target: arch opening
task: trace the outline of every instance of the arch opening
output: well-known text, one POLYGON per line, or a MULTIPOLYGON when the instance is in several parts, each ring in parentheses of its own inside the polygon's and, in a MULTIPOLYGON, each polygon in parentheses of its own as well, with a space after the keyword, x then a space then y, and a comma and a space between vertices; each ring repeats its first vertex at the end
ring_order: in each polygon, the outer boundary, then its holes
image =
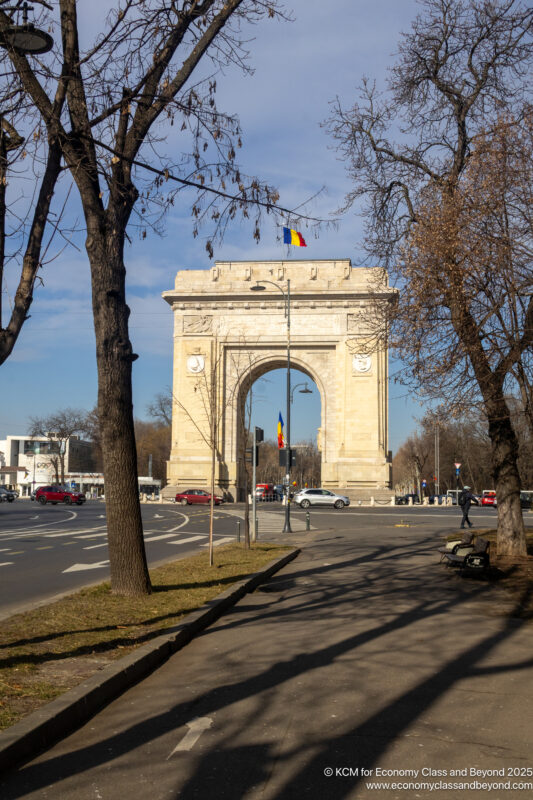
MULTIPOLYGON (((264 430, 264 441, 259 447, 259 461, 256 471, 256 483, 266 483, 281 487, 285 480, 286 470, 280 463, 278 436, 278 424, 280 413, 283 423, 283 436, 285 445, 288 431, 287 402, 287 366, 275 359, 268 363, 264 363, 243 382, 239 403, 244 425, 240 435, 244 438, 246 448, 251 448, 253 441, 253 431, 256 426, 264 430)), ((320 485, 322 460, 321 445, 322 408, 322 393, 310 369, 301 365, 297 368, 291 368, 290 381, 290 440, 295 462, 291 468, 291 483, 299 487, 320 485)), ((241 495, 245 493, 242 486, 252 487, 252 469, 250 463, 244 467, 247 474, 240 474, 241 495)))

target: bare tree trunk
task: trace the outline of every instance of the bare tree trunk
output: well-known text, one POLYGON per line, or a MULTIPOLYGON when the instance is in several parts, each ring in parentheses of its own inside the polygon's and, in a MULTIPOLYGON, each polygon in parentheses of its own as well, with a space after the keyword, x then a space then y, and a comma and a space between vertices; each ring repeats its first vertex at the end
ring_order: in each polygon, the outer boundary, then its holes
POLYGON ((520 479, 517 462, 518 454, 518 442, 511 423, 505 400, 503 396, 489 416, 489 433, 492 451, 492 465, 497 499, 498 515, 498 528, 497 549, 498 555, 513 556, 527 556, 527 549, 524 524, 520 500, 520 479), (502 410, 502 405, 507 411, 506 416, 502 410))
POLYGON ((136 357, 133 353, 128 331, 129 309, 125 301, 125 270, 119 238, 112 227, 105 237, 94 223, 86 244, 91 265, 93 306, 98 376, 98 415, 101 428, 101 442, 105 481, 106 508, 112 591, 122 595, 138 595, 150 593, 151 589, 144 544, 138 485, 137 459, 134 432, 132 393, 132 363, 136 357))
POLYGON ((504 380, 506 372, 500 366, 492 369, 482 343, 480 332, 474 321, 470 310, 459 295, 458 299, 452 298, 448 304, 452 314, 452 323, 458 336, 463 344, 473 369, 478 386, 482 396, 484 409, 488 422, 488 432, 491 443, 492 461, 492 473, 495 485, 498 507, 497 551, 499 555, 522 557, 527 556, 527 547, 520 498, 520 477, 518 467, 518 442, 512 425, 510 411, 504 395, 504 380))

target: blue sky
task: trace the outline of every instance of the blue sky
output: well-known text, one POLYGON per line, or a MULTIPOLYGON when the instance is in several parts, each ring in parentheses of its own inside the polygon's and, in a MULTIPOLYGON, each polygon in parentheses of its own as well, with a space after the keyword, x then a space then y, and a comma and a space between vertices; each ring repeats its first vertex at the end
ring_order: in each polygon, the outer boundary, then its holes
MULTIPOLYGON (((217 105, 239 116, 243 131, 243 146, 238 155, 244 173, 257 176, 279 188, 282 206, 296 206, 323 187, 326 189, 309 207, 310 214, 327 218, 340 206, 349 187, 344 170, 321 124, 329 114, 329 103, 338 95, 346 105, 354 99, 356 88, 365 74, 383 85, 388 67, 392 66, 401 30, 407 30, 417 10, 416 0, 330 0, 296 0, 287 3, 297 19, 292 23, 269 21, 250 29, 253 75, 244 76, 232 69, 217 78, 217 105)), ((29 416, 39 416, 67 407, 91 409, 96 403, 96 372, 88 264, 81 235, 75 248, 66 250, 42 271, 44 285, 36 291, 30 320, 26 323, 12 356, 0 368, 0 436, 27 432, 29 416)), ((171 310, 160 294, 172 287, 177 269, 205 269, 212 265, 205 250, 205 236, 193 239, 190 217, 191 197, 183 196, 166 220, 163 238, 150 235, 141 242, 135 234, 126 252, 131 331, 135 351, 141 357, 133 364, 135 416, 146 419, 146 407, 156 394, 171 385, 172 343, 171 310)), ((252 228, 236 220, 215 252, 215 260, 286 259, 286 248, 279 242, 273 221, 265 220, 259 245, 252 239, 252 228)), ((324 230, 317 238, 310 232, 304 256, 311 259, 350 258, 356 264, 361 257, 362 223, 352 210, 335 229, 324 230)), ((258 391, 257 422, 274 438, 279 409, 284 407, 284 373, 269 373, 258 391)), ((423 410, 391 382, 390 391, 390 448, 396 450, 414 426, 413 416, 421 417, 423 410)), ((292 441, 313 439, 320 422, 320 405, 316 389, 313 396, 295 394, 292 441)), ((88 25, 102 16, 94 13, 95 6, 108 8, 110 4, 96 0, 79 3, 88 25)), ((3 308, 8 308, 14 285, 14 274, 8 275, 3 308)), ((391 364, 392 375, 401 365, 391 364)))

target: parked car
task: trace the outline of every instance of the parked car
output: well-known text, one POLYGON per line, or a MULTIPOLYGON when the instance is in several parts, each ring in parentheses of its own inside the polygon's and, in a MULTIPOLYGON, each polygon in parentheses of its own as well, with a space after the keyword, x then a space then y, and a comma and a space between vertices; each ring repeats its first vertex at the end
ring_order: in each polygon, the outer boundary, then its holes
POLYGON ((496 498, 496 494, 495 490, 483 490, 481 498, 481 506, 495 506, 497 503, 496 498))
POLYGON ((17 495, 14 491, 8 490, 4 488, 0 488, 0 502, 12 502, 16 499, 17 495))
POLYGON ((49 502, 53 504, 63 503, 67 505, 73 504, 82 505, 86 500, 85 494, 75 490, 65 489, 59 486, 43 486, 36 490, 35 497, 36 500, 43 505, 49 502))
POLYGON ((350 500, 348 497, 336 494, 326 489, 320 488, 309 488, 300 490, 294 495, 293 502, 297 504, 302 508, 308 508, 312 505, 331 505, 339 509, 344 507, 350 505, 350 500))
POLYGON ((429 504, 434 505, 440 505, 445 504, 446 498, 447 496, 444 494, 441 494, 437 495, 430 495, 429 498, 429 504))
MULTIPOLYGON (((197 489, 186 489, 188 490, 176 494, 175 501, 183 505, 200 504, 209 504, 211 499, 211 494, 203 490, 197 489)), ((214 498, 214 505, 219 505, 224 502, 223 498, 215 495, 214 498)))
POLYGON ((7 485, 2 485, 0 488, 6 490, 6 491, 15 495, 15 499, 19 497, 19 493, 18 491, 14 489, 10 489, 7 485))
POLYGON ((404 495, 396 497, 394 502, 398 505, 409 505, 409 499, 411 499, 413 504, 417 504, 421 502, 420 501, 418 494, 414 493, 409 493, 404 495))

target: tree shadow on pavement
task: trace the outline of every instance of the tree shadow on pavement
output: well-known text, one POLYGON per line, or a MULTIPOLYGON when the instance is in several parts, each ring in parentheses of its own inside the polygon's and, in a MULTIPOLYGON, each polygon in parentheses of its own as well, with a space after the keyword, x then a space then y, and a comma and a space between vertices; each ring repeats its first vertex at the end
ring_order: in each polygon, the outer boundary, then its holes
MULTIPOLYGON (((230 629, 250 627, 250 637, 257 636, 263 625, 274 622, 280 627, 306 614, 306 621, 318 620, 327 628, 336 625, 341 634, 325 646, 318 637, 312 649, 296 652, 233 682, 215 683, 197 698, 181 701, 157 713, 146 716, 98 741, 58 755, 52 753, 8 776, 0 786, 2 800, 11 800, 56 784, 74 777, 82 797, 83 780, 90 781, 89 771, 97 767, 107 771, 122 756, 179 729, 193 717, 212 715, 246 700, 257 699, 253 714, 256 719, 269 692, 276 694, 280 687, 317 672, 348 656, 357 664, 358 652, 371 642, 388 654, 387 635, 400 632, 408 648, 410 634, 416 640, 415 624, 433 622, 437 632, 445 615, 452 613, 456 618, 464 604, 483 596, 488 586, 481 584, 461 588, 463 583, 443 573, 436 579, 428 569, 427 556, 434 554, 434 538, 402 546, 373 546, 364 555, 330 564, 318 557, 300 570, 295 565, 269 582, 269 597, 277 585, 281 598, 265 608, 255 606, 251 616, 245 602, 231 611, 231 618, 220 623, 201 637, 224 636, 230 629), (367 607, 366 629, 347 635, 346 619, 358 613, 362 619, 367 607), (352 580, 348 586, 344 580, 352 570, 352 580)), ((449 658, 442 648, 440 667, 384 703, 366 718, 339 733, 323 731, 319 741, 305 741, 281 757, 273 742, 243 746, 235 741, 235 730, 223 735, 215 748, 189 761, 190 774, 171 796, 166 787, 164 797, 230 799, 259 795, 280 758, 292 759, 285 779, 272 798, 344 798, 352 794, 359 779, 333 782, 324 777, 324 767, 354 763, 355 748, 358 763, 370 769, 411 725, 460 681, 482 669, 485 674, 498 674, 498 667, 480 667, 481 662, 519 629, 524 622, 503 618, 498 630, 483 635, 478 626, 478 639, 473 643, 465 641, 459 652, 449 658)), ((533 658, 505 667, 506 671, 531 669, 533 658)), ((341 547, 336 552, 339 557, 347 549, 341 547)), ((241 719, 239 731, 247 729, 241 719)), ((153 799, 160 797, 154 789, 153 799)))

